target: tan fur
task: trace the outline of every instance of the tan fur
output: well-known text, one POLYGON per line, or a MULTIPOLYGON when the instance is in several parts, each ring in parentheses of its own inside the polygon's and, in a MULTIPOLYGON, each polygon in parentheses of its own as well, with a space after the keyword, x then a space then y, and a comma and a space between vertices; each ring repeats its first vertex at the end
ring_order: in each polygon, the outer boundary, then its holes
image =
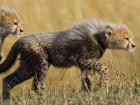
POLYGON ((0 61, 2 58, 2 51, 1 53, 3 43, 5 39, 9 34, 16 35, 21 35, 23 32, 23 20, 19 13, 16 13, 18 12, 14 9, 13 8, 1 7, 0 10, 0 61))
POLYGON ((114 49, 121 49, 126 50, 132 52, 135 50, 135 44, 133 40, 134 39, 134 35, 133 34, 127 26, 123 25, 123 26, 118 27, 120 28, 114 28, 109 31, 111 31, 111 35, 110 36, 108 39, 108 47, 114 49))
MULTIPOLYGON (((17 29, 17 31, 23 30, 23 22, 24 24, 23 19, 21 16, 15 9, 11 8, 1 7, 0 10, 0 25, 7 26, 11 28, 13 32, 17 29)), ((17 34, 20 33, 19 31, 17 34)))

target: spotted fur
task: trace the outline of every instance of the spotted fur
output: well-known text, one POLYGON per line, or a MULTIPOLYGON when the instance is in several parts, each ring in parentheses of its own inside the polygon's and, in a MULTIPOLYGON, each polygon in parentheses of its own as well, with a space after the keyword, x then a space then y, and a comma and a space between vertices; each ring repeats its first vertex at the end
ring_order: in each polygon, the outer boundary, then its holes
POLYGON ((133 44, 131 39, 131 41, 122 37, 120 39, 116 39, 120 36, 120 29, 127 32, 128 36, 130 33, 125 25, 115 24, 106 22, 98 21, 86 21, 88 22, 83 22, 76 25, 66 30, 58 32, 50 32, 34 33, 28 36, 22 38, 15 43, 10 51, 7 58, 6 59, 0 66, 0 73, 4 72, 10 68, 12 66, 16 59, 18 54, 20 55, 20 62, 21 62, 19 67, 15 72, 4 78, 3 87, 3 99, 9 99, 10 95, 10 89, 11 89, 18 84, 34 76, 33 83, 34 90, 39 90, 44 88, 44 81, 48 71, 50 64, 56 67, 63 68, 67 68, 73 66, 77 66, 81 71, 82 88, 86 91, 90 90, 91 83, 87 75, 88 71, 93 71, 98 73, 101 75, 101 79, 106 83, 108 82, 109 76, 107 67, 99 63, 98 61, 102 56, 106 50, 108 48, 121 49, 125 49, 123 50, 129 49, 130 46, 125 46, 131 44, 131 49, 133 45, 133 49, 134 47, 134 42, 133 44), (118 41, 122 43, 119 44, 118 41), (118 32, 117 34, 114 32, 118 32))

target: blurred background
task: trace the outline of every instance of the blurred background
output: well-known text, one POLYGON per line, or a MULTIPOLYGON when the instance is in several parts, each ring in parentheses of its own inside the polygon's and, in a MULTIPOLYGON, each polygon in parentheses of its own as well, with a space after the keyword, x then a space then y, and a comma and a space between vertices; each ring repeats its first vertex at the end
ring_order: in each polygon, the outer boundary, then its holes
MULTIPOLYGON (((47 31, 47 32, 54 31, 59 31, 64 30, 76 23, 83 20, 93 19, 109 21, 119 23, 123 23, 127 25, 132 31, 134 33, 136 45, 136 50, 134 54, 123 51, 108 50, 100 61, 101 62, 107 64, 111 63, 111 65, 116 66, 117 66, 119 71, 127 75, 136 71, 136 75, 139 79, 140 81, 140 69, 139 71, 140 65, 140 48, 139 44, 140 38, 140 1, 138 0, 83 0, 0 0, 0 6, 3 6, 15 8, 22 16, 24 20, 24 30, 25 30, 24 34, 27 35, 30 33, 34 32, 38 32, 47 31)), ((46 82, 47 82, 48 87, 52 89, 64 85, 74 88, 79 88, 80 86, 80 74, 79 70, 75 67, 70 68, 65 70, 53 67, 52 66, 49 70, 46 82)), ((10 36, 6 41, 3 48, 5 57, 7 55, 9 50, 10 50, 12 44, 18 39, 14 38, 16 37, 10 36)), ((14 92, 18 90, 20 90, 21 87, 26 86, 25 87, 29 84, 30 87, 30 81, 23 83, 23 85, 20 85, 14 89, 14 92)), ((18 65, 18 60, 14 67, 11 68, 10 72, 6 72, 8 73, 1 75, 3 76, 8 75, 6 74, 10 73, 16 69, 18 65)))

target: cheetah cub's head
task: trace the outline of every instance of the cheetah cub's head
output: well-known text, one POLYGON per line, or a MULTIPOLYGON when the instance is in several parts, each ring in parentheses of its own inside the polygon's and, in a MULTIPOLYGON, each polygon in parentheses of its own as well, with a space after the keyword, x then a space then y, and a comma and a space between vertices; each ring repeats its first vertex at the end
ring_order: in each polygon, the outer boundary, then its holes
POLYGON ((3 31, 0 31, 6 34, 21 35, 23 32, 23 20, 19 13, 14 9, 13 8, 1 7, 0 10, 0 29, 3 31))
POLYGON ((114 49, 121 49, 126 50, 130 52, 133 52, 135 49, 135 43, 133 41, 134 36, 133 35, 129 28, 125 25, 123 24, 116 24, 118 25, 114 24, 116 25, 107 25, 105 29, 105 36, 107 47, 107 48, 114 49))

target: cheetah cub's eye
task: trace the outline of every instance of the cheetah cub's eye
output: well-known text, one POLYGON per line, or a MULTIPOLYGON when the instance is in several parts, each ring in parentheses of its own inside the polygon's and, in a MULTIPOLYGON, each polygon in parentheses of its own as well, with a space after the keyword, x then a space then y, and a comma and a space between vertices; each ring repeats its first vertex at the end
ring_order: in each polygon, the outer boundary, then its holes
POLYGON ((129 41, 129 38, 124 38, 124 39, 129 41))
POLYGON ((19 23, 15 22, 14 21, 14 25, 17 25, 19 23))

